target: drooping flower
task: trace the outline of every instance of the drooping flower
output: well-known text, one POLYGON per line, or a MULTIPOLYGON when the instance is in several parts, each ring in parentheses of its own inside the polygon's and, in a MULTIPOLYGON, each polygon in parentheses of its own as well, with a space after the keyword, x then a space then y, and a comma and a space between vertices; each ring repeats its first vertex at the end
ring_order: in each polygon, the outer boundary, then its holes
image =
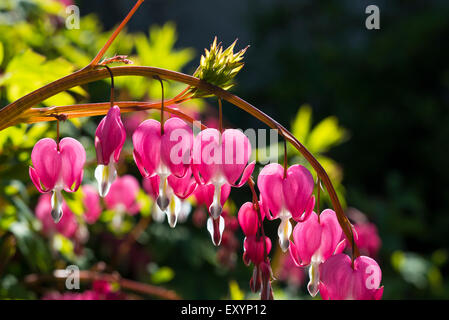
POLYGON ((355 241, 359 249, 361 254, 374 258, 376 257, 379 250, 382 242, 379 236, 377 227, 374 223, 370 222, 365 214, 354 208, 350 208, 346 211, 348 216, 354 223, 355 241))
MULTIPOLYGON (((205 205, 208 209, 212 204, 214 200, 215 189, 214 185, 210 184, 199 184, 193 194, 195 198, 198 205, 205 205)), ((230 195, 231 187, 228 183, 221 186, 221 188, 219 197, 220 201, 220 205, 223 206, 230 195)))
POLYGON ((134 176, 130 175, 125 175, 117 178, 112 184, 108 193, 104 199, 106 207, 110 210, 114 210, 115 212, 114 218, 112 222, 117 229, 121 224, 125 213, 130 215, 134 215, 140 211, 140 205, 137 201, 138 192, 140 188, 137 180, 134 176))
POLYGON ((301 287, 304 282, 305 278, 305 272, 303 268, 298 268, 296 264, 289 253, 283 256, 281 261, 281 265, 279 271, 276 276, 278 280, 286 282, 290 287, 297 288, 301 287))
POLYGON ((99 193, 101 197, 105 197, 109 191, 111 185, 116 178, 117 174, 116 165, 119 159, 120 153, 126 139, 126 132, 120 116, 120 108, 115 105, 108 112, 98 125, 95 135, 95 145, 98 165, 95 171, 95 177, 98 182, 99 193))
POLYGON ((96 189, 90 185, 82 185, 83 199, 83 205, 85 210, 84 213, 84 219, 87 223, 92 224, 96 222, 102 213, 102 209, 100 203, 100 199, 96 189))
POLYGON ((134 150, 133 155, 138 168, 144 178, 149 178, 157 175, 159 178, 158 196, 156 202, 162 211, 166 211, 170 203, 170 199, 166 193, 167 180, 170 175, 178 178, 182 178, 187 174, 190 167, 191 159, 191 150, 193 142, 193 134, 192 130, 184 121, 179 118, 174 117, 167 120, 164 124, 164 132, 161 136, 161 125, 158 121, 151 119, 142 122, 133 134, 133 140, 134 150))
POLYGON ((107 208, 128 213, 128 214, 133 215, 137 213, 140 209, 140 205, 137 201, 137 197, 139 190, 139 184, 137 180, 134 176, 130 175, 124 175, 124 176, 117 178, 111 186, 110 190, 108 194, 105 198, 105 203, 107 208))
MULTIPOLYGON (((169 204, 164 213, 157 204, 153 210, 153 217, 158 221, 162 222, 166 213, 169 224, 173 229, 176 225, 178 220, 183 221, 187 218, 191 210, 190 204, 184 200, 194 192, 197 184, 193 178, 189 169, 185 176, 181 178, 171 175, 167 177, 165 185, 163 185, 163 191, 169 201, 169 204)), ((157 175, 148 178, 144 178, 143 183, 144 188, 147 192, 154 200, 159 199, 160 177, 157 175)))
POLYGON ((366 223, 355 224, 354 227, 357 237, 355 241, 361 253, 368 256, 376 258, 378 252, 381 245, 381 240, 378 234, 378 231, 376 225, 370 222, 366 223))
MULTIPOLYGON (((199 185, 212 185, 214 190, 211 204, 209 206, 209 212, 211 216, 208 220, 207 224, 207 228, 211 235, 214 244, 217 245, 221 242, 221 238, 224 228, 224 220, 221 216, 225 200, 222 196, 227 195, 227 185, 234 187, 241 187, 248 179, 254 170, 255 162, 248 164, 251 153, 251 145, 248 138, 240 131, 235 129, 230 129, 224 130, 222 134, 217 129, 209 128, 200 132, 194 141, 192 153, 192 172, 199 185)), ((209 198, 212 189, 207 189, 207 198, 209 198)))
MULTIPOLYGON (((250 202, 246 202, 240 207, 238 214, 238 221, 246 237, 256 235, 259 228, 259 219, 258 214, 255 208, 254 209, 254 204, 250 202)), ((265 214, 263 210, 261 205, 259 205, 262 222, 265 217, 265 214)))
POLYGON ((61 205, 64 214, 59 221, 59 223, 55 223, 51 217, 51 212, 52 210, 50 197, 52 196, 48 193, 40 195, 35 211, 36 216, 42 224, 42 232, 47 235, 50 235, 57 232, 68 238, 72 238, 76 235, 78 228, 78 223, 75 216, 71 211, 64 200, 61 205))
POLYGON ((253 274, 250 283, 251 291, 256 292, 261 291, 261 299, 265 300, 269 299, 273 299, 272 287, 271 286, 272 272, 270 264, 269 265, 268 255, 271 249, 271 240, 260 232, 260 219, 264 219, 265 215, 261 203, 259 202, 260 217, 253 203, 249 202, 245 202, 241 207, 238 213, 238 221, 245 235, 243 260, 246 265, 250 265, 251 261, 254 265, 253 274))
MULTIPOLYGON (((214 201, 214 198, 218 198, 215 194, 216 190, 213 184, 199 184, 194 192, 194 196, 196 200, 198 205, 204 205, 209 209, 214 201)), ((225 222, 224 218, 220 215, 217 219, 213 219, 210 215, 207 219, 207 229, 211 236, 214 245, 218 246, 221 242, 222 235, 225 228, 225 222)), ((220 191, 218 197, 220 205, 222 208, 228 198, 232 187, 228 184, 221 185, 220 191)))
POLYGON ((210 213, 214 219, 218 218, 222 211, 222 207, 220 198, 222 186, 228 184, 234 187, 240 187, 247 181, 254 169, 255 161, 247 165, 251 155, 251 145, 248 138, 240 131, 235 129, 225 129, 221 135, 217 129, 209 128, 200 132, 194 141, 192 155, 193 160, 192 165, 192 171, 195 178, 199 184, 212 184, 214 188, 213 202, 209 208, 210 213), (240 182, 236 182, 240 177, 240 182))
POLYGON ((280 218, 281 222, 278 229, 278 233, 280 246, 284 252, 288 249, 290 236, 292 231, 292 226, 289 220, 291 218, 299 222, 306 220, 314 208, 316 198, 312 195, 314 187, 313 175, 302 165, 294 165, 288 168, 286 176, 284 178, 284 168, 275 162, 264 167, 261 171, 258 177, 258 187, 260 191, 260 198, 265 210, 268 219, 273 219, 280 218))
POLYGON ((291 242, 289 248, 291 257, 298 266, 303 267, 309 266, 309 274, 310 280, 307 287, 310 294, 313 296, 317 295, 320 276, 319 271, 319 266, 331 256, 336 253, 340 253, 344 248, 344 240, 340 241, 342 236, 342 230, 338 222, 335 212, 329 209, 325 209, 319 216, 314 212, 303 222, 296 224, 293 233, 294 242, 291 242))
POLYGON ((61 191, 74 192, 78 190, 83 176, 83 168, 86 158, 86 154, 82 145, 76 140, 72 138, 64 138, 59 142, 59 146, 53 139, 45 138, 38 141, 34 147, 31 154, 31 158, 33 166, 29 168, 29 173, 32 181, 38 190, 43 193, 52 191, 51 204, 51 215, 54 221, 58 222, 61 218, 63 214, 63 207, 62 209, 63 197, 61 191))
POLYGON ((320 279, 319 290, 323 299, 328 300, 381 300, 383 293, 383 286, 379 288, 382 276, 381 270, 376 261, 371 258, 364 256, 360 256, 355 259, 353 268, 351 258, 345 254, 337 254, 326 260, 320 267, 320 279))

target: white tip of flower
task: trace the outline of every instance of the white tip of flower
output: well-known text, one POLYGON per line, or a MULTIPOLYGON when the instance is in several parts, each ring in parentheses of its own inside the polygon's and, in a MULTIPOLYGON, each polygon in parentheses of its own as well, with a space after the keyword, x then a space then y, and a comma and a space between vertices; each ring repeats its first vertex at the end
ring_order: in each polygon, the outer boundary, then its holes
POLYGON ((154 221, 161 223, 164 221, 165 217, 165 213, 161 210, 160 209, 158 205, 154 205, 152 214, 154 221))
POLYGON ((156 202, 161 211, 166 211, 170 203, 170 199, 168 198, 164 195, 160 194, 157 199, 156 202))
POLYGON ((283 252, 287 251, 289 247, 289 239, 292 232, 292 226, 288 218, 282 218, 278 230, 279 243, 281 248, 283 252))
POLYGON ((168 222, 171 228, 174 228, 176 225, 180 214, 182 209, 182 203, 180 199, 176 196, 173 194, 169 200, 169 205, 166 212, 167 216, 168 222))
POLYGON ((213 218, 216 219, 221 216, 222 210, 222 206, 218 203, 212 203, 210 207, 209 206, 209 211, 213 218))
POLYGON ((110 161, 108 165, 107 166, 103 165, 98 165, 95 170, 95 177, 98 183, 98 188, 99 194, 101 197, 105 197, 108 193, 111 185, 113 183, 117 176, 117 172, 113 161, 110 161))
POLYGON ((182 200, 181 203, 181 209, 178 217, 178 221, 181 223, 185 222, 188 218, 192 209, 192 207, 190 203, 188 201, 182 200))
POLYGON ((51 205, 52 209, 51 211, 51 215, 55 223, 58 223, 62 217, 63 213, 62 206, 63 201, 63 197, 61 191, 62 190, 57 189, 52 191, 54 192, 53 193, 51 199, 51 205))
POLYGON ((213 218, 216 219, 221 215, 223 208, 222 208, 220 199, 221 193, 221 184, 216 184, 214 187, 214 192, 213 201, 209 208, 209 211, 213 218))
POLYGON ((310 278, 309 282, 307 286, 308 291, 311 296, 314 297, 316 296, 319 290, 319 287, 318 287, 320 279, 319 270, 319 264, 321 263, 312 262, 309 268, 309 278, 310 278))
POLYGON ((207 229, 209 232, 211 236, 212 241, 215 246, 219 246, 221 242, 222 238, 222 236, 225 226, 225 222, 223 217, 221 216, 220 215, 218 219, 213 219, 209 216, 207 223, 207 229))

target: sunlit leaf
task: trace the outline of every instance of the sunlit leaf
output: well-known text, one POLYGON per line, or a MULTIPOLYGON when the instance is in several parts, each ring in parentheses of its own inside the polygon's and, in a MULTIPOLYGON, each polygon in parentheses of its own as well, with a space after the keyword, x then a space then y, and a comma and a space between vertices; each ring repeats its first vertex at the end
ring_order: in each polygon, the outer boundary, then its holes
POLYGON ((338 126, 338 119, 332 116, 323 120, 317 125, 314 128, 310 134, 307 145, 310 151, 314 153, 320 152, 324 152, 333 146, 342 142, 347 136, 346 130, 338 126))
POLYGON ((300 107, 292 124, 292 133, 300 142, 305 143, 309 133, 311 125, 312 117, 312 109, 310 105, 306 104, 300 107))

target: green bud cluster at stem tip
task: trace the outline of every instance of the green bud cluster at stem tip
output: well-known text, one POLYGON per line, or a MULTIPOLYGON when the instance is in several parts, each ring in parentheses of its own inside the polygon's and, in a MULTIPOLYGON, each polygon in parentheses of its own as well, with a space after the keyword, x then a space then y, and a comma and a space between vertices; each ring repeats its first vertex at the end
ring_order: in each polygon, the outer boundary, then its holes
MULTIPOLYGON (((224 51, 220 41, 217 45, 217 38, 215 37, 210 49, 210 50, 205 49, 205 55, 201 56, 200 64, 194 74, 194 76, 223 89, 227 90, 234 85, 234 78, 244 65, 243 61, 243 56, 249 46, 235 53, 234 54, 234 49, 237 39, 226 49, 224 51)), ((204 97, 211 95, 196 88, 192 88, 192 92, 194 93, 194 97, 204 97)))

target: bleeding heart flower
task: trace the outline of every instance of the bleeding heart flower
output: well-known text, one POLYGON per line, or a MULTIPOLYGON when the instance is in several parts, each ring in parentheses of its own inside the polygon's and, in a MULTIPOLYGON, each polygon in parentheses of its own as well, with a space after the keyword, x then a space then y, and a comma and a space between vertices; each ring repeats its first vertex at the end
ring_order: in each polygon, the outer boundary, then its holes
POLYGON ((355 233, 357 234, 356 243, 361 253, 371 257, 376 257, 381 245, 381 240, 379 236, 377 228, 375 224, 368 222, 364 223, 357 223, 354 225, 355 233))
POLYGON ((157 203, 162 211, 166 211, 170 203, 169 198, 166 193, 167 180, 171 174, 178 178, 182 178, 187 175, 190 167, 191 159, 191 150, 193 142, 193 134, 192 130, 184 121, 179 118, 174 117, 167 120, 164 124, 164 134, 161 136, 161 125, 158 121, 151 119, 142 122, 133 134, 134 158, 139 170, 144 178, 148 178, 157 175, 159 178, 159 188, 157 203))
POLYGON ((271 240, 265 236, 265 244, 262 236, 253 235, 255 236, 247 236, 244 241, 244 248, 243 261, 248 265, 251 261, 254 265, 258 265, 265 260, 265 248, 267 256, 271 249, 271 240))
MULTIPOLYGON (((165 216, 163 211, 161 211, 159 203, 162 201, 169 201, 165 211, 170 226, 174 228, 178 220, 185 221, 187 218, 191 210, 190 204, 184 200, 194 192, 197 185, 195 180, 192 177, 190 168, 182 179, 170 174, 166 180, 166 183, 161 187, 164 195, 163 197, 159 197, 160 181, 160 177, 156 175, 148 178, 144 178, 143 184, 144 188, 156 202, 159 201, 155 207, 153 213, 156 220, 162 222, 165 216)), ((165 206, 162 203, 161 206, 165 206)))
POLYGON ((35 211, 36 217, 41 221, 42 225, 42 230, 45 234, 50 235, 55 232, 57 232, 68 238, 72 238, 76 235, 78 228, 78 224, 75 216, 70 210, 65 201, 62 202, 61 206, 64 213, 60 220, 57 224, 52 220, 51 215, 52 208, 51 205, 51 195, 48 193, 40 195, 35 211))
MULTIPOLYGON (((238 213, 238 220, 241 227, 246 237, 247 236, 255 236, 259 228, 259 221, 258 214, 255 208, 254 209, 254 204, 250 202, 245 202, 241 207, 238 213)), ((261 204, 259 204, 262 222, 265 217, 261 204)))
MULTIPOLYGON (((221 238, 224 227, 224 221, 221 216, 224 203, 228 195, 226 190, 223 186, 228 185, 235 187, 240 187, 246 182, 254 170, 255 161, 247 165, 251 154, 251 145, 248 138, 240 131, 235 129, 228 129, 221 133, 217 129, 209 128, 200 132, 194 140, 192 154, 192 172, 199 185, 212 185, 214 190, 211 204, 209 206, 209 212, 211 216, 208 221, 207 226, 215 245, 217 245, 221 242, 221 238), (223 198, 224 192, 227 196, 223 198), (240 182, 236 182, 240 177, 240 182)), ((209 198, 211 189, 207 189, 207 201, 209 198)))
POLYGON ((288 249, 290 236, 292 231, 292 226, 289 220, 291 218, 300 222, 306 220, 314 208, 316 198, 312 195, 314 187, 313 175, 302 165, 294 165, 287 169, 286 177, 284 179, 284 168, 277 163, 273 163, 266 166, 262 169, 258 177, 258 187, 260 191, 260 198, 263 204, 268 219, 280 218, 281 222, 278 230, 279 242, 281 247, 284 252, 288 249))
POLYGON ((119 228, 122 222, 125 213, 132 215, 135 215, 140 209, 140 205, 137 201, 138 192, 140 188, 137 180, 134 176, 130 175, 125 175, 122 177, 118 177, 111 186, 109 192, 104 199, 106 207, 110 210, 114 210, 115 212, 114 218, 112 223, 114 227, 119 228))
POLYGON ((354 261, 354 267, 351 266, 351 258, 345 254, 337 254, 326 260, 320 267, 320 281, 319 290, 323 299, 328 300, 381 300, 383 293, 383 286, 379 288, 382 276, 381 270, 376 261, 371 258, 364 256, 357 257, 354 261))
POLYGON ((95 177, 98 183, 100 197, 106 196, 109 191, 111 185, 117 176, 116 165, 119 159, 120 153, 126 139, 126 132, 120 116, 120 108, 115 105, 108 112, 98 125, 95 135, 95 145, 98 165, 95 171, 95 177))
POLYGON ((61 191, 74 192, 78 190, 83 176, 83 168, 86 158, 86 154, 82 145, 76 140, 72 138, 63 138, 59 143, 59 149, 57 144, 53 139, 45 138, 37 142, 32 151, 31 158, 33 166, 29 168, 29 173, 32 181, 38 190, 42 193, 53 191, 51 202, 51 215, 54 221, 58 222, 61 218, 63 214, 63 207, 62 209, 63 197, 61 191))
MULTIPOLYGON (((218 201, 222 208, 229 196, 232 187, 228 184, 223 184, 220 189, 217 189, 211 184, 199 184, 196 189, 194 193, 194 197, 195 197, 198 205, 203 204, 210 208, 214 201, 218 201), (215 193, 219 190, 218 195, 215 193)), ((225 220, 220 216, 216 219, 209 217, 207 223, 207 228, 211 235, 212 240, 214 245, 218 246, 221 242, 222 235, 224 230, 225 220)))
POLYGON ((214 219, 218 218, 222 212, 222 206, 220 198, 221 190, 223 185, 228 184, 234 187, 240 187, 246 182, 254 170, 255 161, 247 165, 251 154, 251 145, 248 138, 240 131, 235 129, 227 129, 221 134, 217 129, 209 128, 200 132, 194 141, 192 155, 192 171, 195 178, 199 184, 212 184, 214 187, 214 194, 213 201, 209 208, 209 211, 214 219), (236 182, 240 177, 240 182, 236 182))
POLYGON ((83 199, 83 205, 85 209, 84 218, 87 223, 92 224, 96 222, 100 216, 102 212, 102 208, 101 208, 99 195, 94 187, 90 185, 82 185, 83 199))
MULTIPOLYGON (((215 189, 214 185, 210 184, 199 184, 193 194, 195 198, 198 205, 204 205, 208 208, 211 206, 214 200, 215 193, 215 189)), ((230 194, 231 188, 230 184, 225 184, 221 186, 219 195, 216 197, 219 199, 221 206, 225 206, 224 205, 230 194)))
POLYGON ((345 240, 340 241, 342 234, 342 230, 338 222, 335 212, 329 209, 325 209, 319 216, 314 212, 303 222, 296 224, 293 233, 294 242, 291 242, 289 248, 291 257, 298 266, 303 267, 309 266, 309 274, 310 280, 307 287, 309 292, 313 297, 317 294, 320 277, 319 270, 319 266, 331 256, 336 253, 340 253, 345 248, 345 240))

